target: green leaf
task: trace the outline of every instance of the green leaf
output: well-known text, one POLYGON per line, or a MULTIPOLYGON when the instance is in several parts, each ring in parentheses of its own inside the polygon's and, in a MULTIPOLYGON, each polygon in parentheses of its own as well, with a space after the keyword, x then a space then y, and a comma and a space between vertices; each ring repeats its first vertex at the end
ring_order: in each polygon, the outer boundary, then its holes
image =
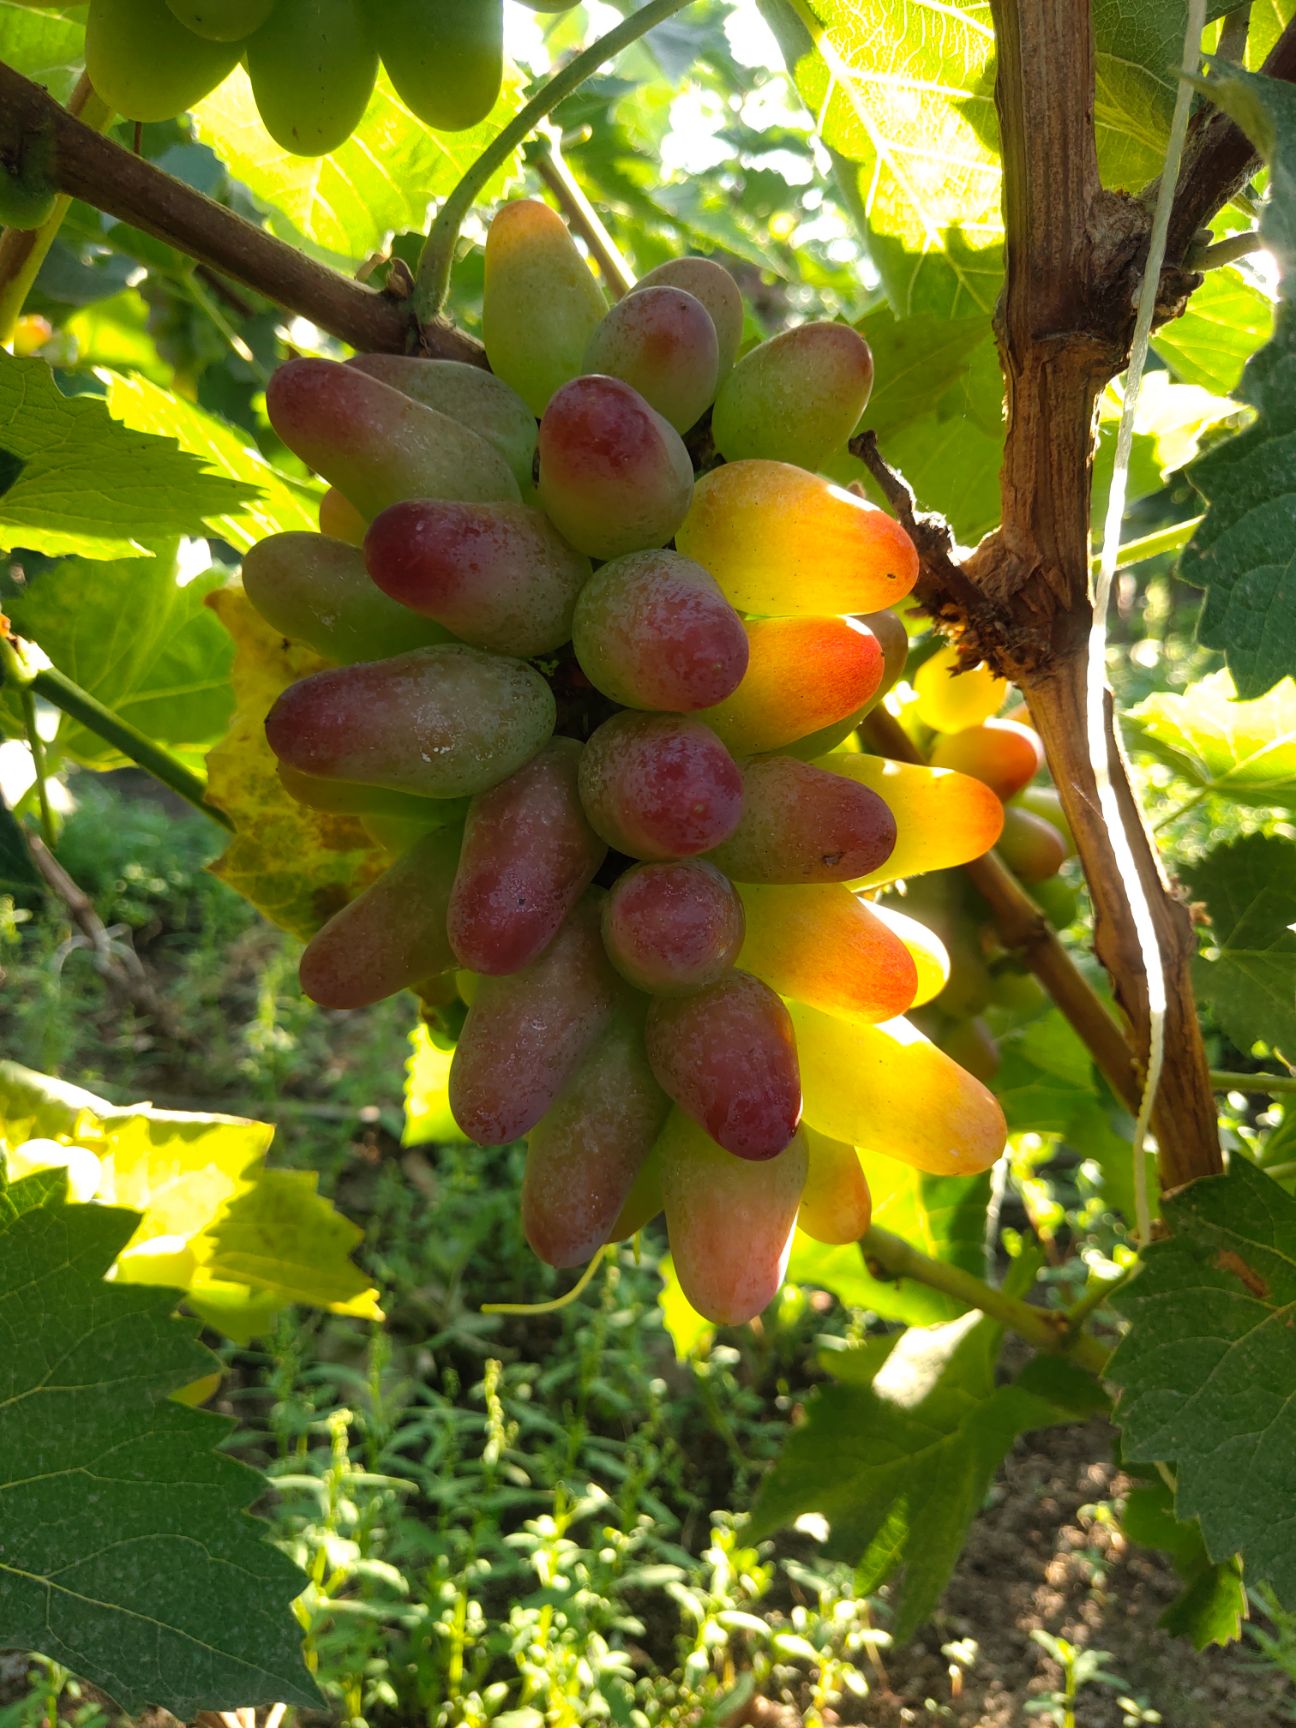
POLYGON ((684 1293, 671 1255, 667 1253, 658 1264, 662 1282, 658 1294, 658 1302, 663 1324, 672 1341, 677 1361, 682 1362, 706 1355, 715 1334, 716 1326, 692 1307, 684 1293))
POLYGON ((851 0, 761 0, 787 64, 828 148, 840 159, 839 175, 895 310, 905 314, 927 312, 955 317, 992 311, 1002 270, 1000 183, 993 91, 993 31, 985 8, 971 5, 910 6, 906 0, 882 0, 866 9, 851 0))
MULTIPOLYGON (((828 1552, 859 1565, 858 1589, 867 1593, 903 1566, 895 1604, 895 1636, 906 1640, 933 1613, 999 1464, 1018 1433, 1072 1419, 1078 1409, 1102 1404, 1093 1380, 1062 1363, 1046 1391, 1033 1390, 1029 1381, 995 1387, 1000 1329, 985 1317, 969 1314, 942 1326, 907 1330, 879 1363, 870 1384, 837 1384, 813 1395, 804 1424, 793 1430, 757 1495, 749 1535, 758 1540, 807 1513, 817 1513, 829 1522, 828 1552)), ((869 1366, 882 1355, 872 1349, 869 1366)))
POLYGON ((1246 363, 1273 335, 1274 307, 1268 296, 1232 266, 1208 271, 1200 288, 1194 291, 1182 316, 1162 326, 1151 341, 1154 349, 1178 379, 1226 396, 1236 392, 1246 363))
MULTIPOLYGON (((61 672, 155 741, 178 750, 203 751, 224 733, 234 704, 230 688, 231 644, 205 599, 224 578, 217 572, 183 583, 173 556, 97 562, 66 558, 38 575, 25 592, 7 604, 18 632, 36 642, 61 672)), ((122 766, 126 759, 111 745, 73 719, 62 716, 54 749, 87 767, 103 770, 122 766)))
POLYGON ((411 1051, 405 1070, 403 1146, 430 1144, 471 1144, 454 1119, 448 1101, 448 1076, 454 1052, 437 1043, 422 1022, 411 1033, 411 1051))
POLYGON ((275 468, 250 441, 246 433, 145 378, 107 373, 109 408, 115 418, 136 431, 163 435, 176 441, 181 449, 201 458, 209 468, 238 483, 243 496, 249 500, 242 508, 211 519, 212 530, 242 552, 269 534, 287 530, 318 530, 318 503, 323 487, 296 479, 275 468))
POLYGON ((1214 1564, 1206 1552, 1199 1525, 1175 1520, 1170 1488, 1160 1479, 1136 1486, 1127 1497, 1120 1519, 1126 1537, 1143 1545, 1159 1549, 1167 1554, 1186 1587, 1158 1619, 1158 1624, 1173 1635, 1186 1636, 1199 1651, 1213 1644, 1225 1645, 1241 1637, 1241 1621, 1247 1616, 1247 1603, 1240 1565, 1235 1555, 1214 1564))
POLYGON ((1283 272, 1283 296, 1272 340, 1248 363, 1237 393, 1240 401, 1256 411, 1252 425, 1206 454, 1188 470, 1188 478, 1208 502, 1206 517, 1181 559, 1180 575, 1207 592, 1198 627, 1202 643, 1223 650, 1241 697, 1260 697, 1282 678, 1296 671, 1296 311, 1291 302, 1291 266, 1296 257, 1296 90, 1284 83, 1217 64, 1206 88, 1209 95, 1245 129, 1270 165, 1270 193, 1259 224, 1261 235, 1283 272))
MULTIPOLYGON (((931 1256, 980 1275, 984 1269, 985 1221, 990 1189, 988 1176, 943 1178, 923 1175, 891 1158, 866 1160, 866 1171, 873 1203, 872 1223, 893 1232, 931 1256)), ((917 1281, 873 1276, 857 1243, 833 1247, 818 1243, 797 1231, 786 1275, 789 1280, 826 1289, 845 1305, 867 1309, 887 1319, 920 1326, 951 1319, 961 1312, 961 1306, 951 1297, 917 1281)))
POLYGON ((235 823, 235 837, 211 869, 275 923, 305 939, 376 877, 384 865, 358 821, 310 809, 289 798, 279 779, 276 760, 265 739, 264 718, 281 689, 325 664, 311 652, 290 643, 259 618, 240 589, 224 588, 211 595, 212 606, 236 644, 232 678, 236 706, 229 730, 208 757, 208 795, 235 823))
POLYGON ((1122 717, 1136 744, 1169 765, 1192 785, 1227 796, 1232 802, 1266 807, 1296 808, 1296 683, 1287 678, 1261 699, 1238 703, 1231 677, 1224 670, 1196 683, 1183 693, 1157 692, 1122 717))
POLYGON ((1211 1006, 1225 1032, 1243 1051, 1259 1040, 1284 1051, 1296 1051, 1296 931, 1296 850, 1286 838, 1253 834, 1216 849, 1183 871, 1194 899, 1204 901, 1211 919, 1208 952, 1195 963, 1194 980, 1199 993, 1211 1006))
POLYGON ((282 1701, 309 1707, 320 1701, 299 1654, 300 1631, 288 1605, 307 1579, 267 1541, 245 1508, 265 1491, 258 1474, 215 1450, 233 1424, 165 1396, 211 1371, 214 1359, 194 1338, 192 1326, 171 1317, 175 1292, 104 1283, 105 1274, 135 1226, 132 1214, 85 1205, 30 1209, 0 1227, 0 1408, 0 1645, 38 1650, 102 1689, 132 1714, 151 1704, 189 1720, 198 1712, 282 1701))
POLYGON ((49 11, 39 11, 10 0, 0 0, 0 60, 33 81, 46 87, 59 102, 65 103, 84 64, 84 23, 49 11))
POLYGON ((316 1172, 270 1170, 261 1172, 254 1185, 230 1203, 210 1232, 211 1248, 205 1269, 212 1280, 239 1283, 271 1293, 276 1299, 309 1304, 359 1318, 379 1320, 383 1315, 368 1279, 349 1258, 364 1232, 335 1211, 319 1193, 316 1172))
MULTIPOLYGON (((381 73, 362 121, 344 144, 323 158, 306 158, 287 152, 270 137, 259 117, 245 70, 239 68, 192 112, 195 135, 218 155, 234 179, 241 182, 266 209, 272 232, 336 262, 351 263, 383 248, 393 231, 426 229, 430 202, 447 194, 522 104, 520 79, 511 74, 490 116, 476 127, 449 135, 426 128, 399 102, 386 75, 381 73)), ((520 157, 515 154, 484 190, 483 198, 497 197, 519 173, 520 157)))
POLYGON ((1296 1554, 1290 1536, 1296 1505, 1291 1465, 1296 1443, 1296 1200, 1246 1159, 1235 1155, 1227 1175, 1199 1180, 1164 1201, 1164 1215, 1172 1235, 1146 1249, 1143 1269, 1113 1302, 1130 1324, 1109 1365, 1108 1377, 1123 1389, 1117 1407, 1125 1455, 1134 1462, 1166 1462, 1176 1474, 1175 1516, 1182 1522, 1198 1518, 1207 1554, 1216 1563, 1241 1553, 1250 1580, 1269 1582, 1286 1606, 1296 1606, 1296 1554))
POLYGON ((0 351, 0 450, 23 465, 0 499, 0 546, 106 560, 151 553, 148 543, 199 531, 204 520, 238 509, 247 494, 247 488, 205 471, 201 463, 167 439, 141 435, 112 420, 103 401, 87 396, 65 397, 59 393, 48 365, 38 358, 20 359, 0 351))

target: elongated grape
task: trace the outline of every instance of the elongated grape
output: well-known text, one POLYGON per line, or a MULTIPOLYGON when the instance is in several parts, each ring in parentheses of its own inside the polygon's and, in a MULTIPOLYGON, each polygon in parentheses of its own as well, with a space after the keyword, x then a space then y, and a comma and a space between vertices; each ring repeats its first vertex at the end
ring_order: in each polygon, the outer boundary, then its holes
POLYGON ((1067 841, 1061 832, 1048 821, 1025 808, 1009 804, 1004 811, 1003 830, 997 845, 998 853, 1020 879, 1031 883, 1043 881, 1057 874, 1066 860, 1068 853, 1067 841))
POLYGON ((506 780, 472 800, 448 915, 449 936, 460 965, 488 976, 513 972, 533 961, 548 945, 596 873, 607 849, 588 824, 577 791, 577 767, 582 748, 574 739, 556 738, 506 780))
POLYGON ((486 242, 483 305, 483 336, 493 371, 515 390, 537 417, 544 413, 554 392, 581 373, 589 339, 606 311, 607 301, 559 216, 539 200, 521 200, 504 205, 492 220, 486 242))
POLYGON ((375 1002, 455 965, 446 930, 447 905, 459 850, 460 832, 451 829, 429 832, 357 898, 335 915, 306 946, 300 964, 301 987, 314 1001, 331 1008, 354 1009, 375 1002))
POLYGON ((658 1141, 640 1166, 624 1203, 609 1233, 608 1241, 621 1241, 633 1236, 643 1229, 650 1221, 661 1213, 663 1206, 660 1145, 658 1141))
POLYGON ((958 1019, 946 1026, 940 1036, 941 1047, 950 1058, 974 1077, 987 1085, 992 1081, 1001 1066, 1002 1054, 987 1021, 980 1017, 958 1019))
POLYGON ((849 618, 750 619, 745 626, 749 649, 748 668, 737 688, 721 702, 699 714, 731 750, 744 755, 774 751, 862 710, 883 677, 883 654, 877 640, 866 627, 849 618))
POLYGON ((540 502, 564 537, 581 550, 600 560, 666 544, 684 519, 693 489, 693 469, 687 450, 675 429, 651 408, 635 390, 618 379, 595 375, 575 379, 556 392, 545 411, 538 434, 540 502))
POLYGON ((1003 806, 986 785, 968 775, 856 753, 837 752, 816 759, 815 766, 870 790, 883 799, 895 818, 896 838, 892 851, 866 872, 855 873, 851 886, 862 888, 960 864, 981 856, 997 842, 1003 825, 1003 806))
POLYGON ((614 882, 603 907, 603 939, 610 958, 620 973, 640 990, 663 995, 681 994, 712 984, 732 968, 743 942, 744 908, 733 886, 723 874, 701 858, 633 866, 614 882))
POLYGON ((370 518, 397 501, 414 498, 517 502, 518 486, 502 456, 475 432, 353 367, 329 360, 297 359, 277 368, 267 389, 267 409, 274 429, 294 452, 344 494, 362 514, 370 518))
POLYGON ((742 770, 743 816, 731 836, 713 849, 712 861, 736 882, 786 884, 848 881, 882 865, 896 843, 896 823, 884 799, 861 785, 843 793, 843 777, 783 755, 747 761, 742 770))
POLYGON ((1023 789, 1043 765, 1043 749, 1038 735, 1030 728, 1013 721, 991 718, 975 726, 940 736, 929 758, 933 766, 949 768, 971 775, 990 787, 1001 800, 1007 800, 1023 789))
POLYGON ((914 995, 907 1009, 896 1010, 902 1012, 924 1005, 940 994, 949 980, 951 963, 949 953, 939 936, 920 920, 890 904, 870 902, 869 909, 903 944, 914 963, 917 981, 914 995))
POLYGON ((477 432, 504 457, 525 498, 531 487, 537 435, 536 418, 527 405, 501 378, 471 363, 380 353, 355 356, 347 363, 477 432))
POLYGON ((741 293, 730 271, 711 260, 697 257, 685 257, 667 261, 656 267, 639 280, 632 294, 661 284, 683 289, 701 302, 711 316, 717 333, 719 376, 722 380, 732 368, 741 345, 744 321, 744 311, 741 293))
POLYGON ((564 926, 536 961, 509 976, 479 978, 450 1071, 448 1093, 452 1113, 461 1129, 480 1145, 506 1144, 523 1136, 539 1122, 611 1019, 619 984, 605 957, 599 933, 599 898, 591 892, 575 909, 564 926))
POLYGON ((374 27, 383 63, 400 98, 417 118, 438 131, 457 131, 476 125, 489 114, 500 91, 503 67, 503 7, 478 0, 381 0, 373 9, 374 27))
POLYGON ((308 807, 329 813, 406 819, 425 829, 463 823, 467 816, 468 799, 438 799, 390 790, 386 788, 303 774, 281 762, 277 766, 278 776, 286 792, 297 801, 308 807))
POLYGON ((188 29, 209 40, 221 42, 241 42, 264 23, 276 0, 166 0, 171 12, 188 29))
POLYGON ((673 1261, 686 1298, 702 1316, 718 1324, 740 1324, 755 1317, 774 1299, 783 1281, 808 1163, 805 1140, 798 1134, 776 1158, 757 1165, 730 1155, 681 1112, 673 1111, 659 1139, 666 1220, 673 1261))
POLYGON ((746 918, 746 935, 739 958, 742 967, 764 980, 774 991, 847 1018, 878 1022, 902 1014, 912 1005, 918 982, 917 966, 904 944, 874 912, 841 883, 820 883, 794 887, 745 884, 740 891, 746 918))
POLYGON ((1003 1112, 991 1093, 902 1018, 876 1026, 854 1024, 793 1002, 791 1010, 800 1052, 806 1120, 824 1134, 894 1158, 934 1175, 969 1175, 989 1167, 1000 1155, 1007 1135, 1003 1112))
POLYGON ((342 542, 309 532, 285 532, 260 541, 246 553, 242 570, 243 588, 261 616, 289 639, 307 644, 329 659, 349 662, 380 658, 452 638, 442 626, 393 601, 372 584, 361 551, 342 542))
POLYGON ((751 1161, 773 1158, 792 1140, 802 1111, 797 1045, 788 1011, 770 987, 746 972, 733 971, 708 987, 683 997, 656 997, 649 1010, 646 1033, 647 1053, 657 1080, 671 1098, 729 1152, 751 1161))
POLYGON ((955 733, 980 724, 996 713, 1009 693, 1009 687, 985 665, 977 665, 963 672, 957 649, 946 644, 929 656, 915 671, 912 681, 917 698, 914 711, 926 725, 941 733, 955 733))
POLYGON ((375 519, 365 538, 364 556, 373 584, 403 607, 436 620, 472 645, 524 656, 546 653, 570 639, 574 606, 590 572, 590 560, 569 546, 540 512, 518 503, 461 503, 415 500, 392 505, 375 519))
POLYGON ((828 1137, 805 1124, 801 1130, 807 1146, 808 1168, 797 1217, 798 1227, 814 1240, 829 1245, 844 1245, 858 1240, 870 1226, 872 1208, 870 1192, 857 1150, 851 1145, 828 1137))
POLYGON ((286 150, 301 156, 320 156, 338 148, 358 126, 372 93, 379 65, 368 8, 361 0, 278 0, 272 13, 246 44, 247 66, 259 114, 270 135, 286 150))
POLYGON ((669 550, 634 552, 603 564, 581 591, 572 622, 572 644, 583 670, 598 689, 623 706, 650 710, 687 711, 717 703, 737 687, 748 665, 748 640, 742 622, 708 573, 699 565, 669 550))
POLYGON ((849 325, 817 321, 784 331, 750 351, 734 367, 716 399, 711 428, 716 446, 727 459, 766 458, 816 470, 845 447, 867 405, 873 382, 873 359, 867 343, 849 325))
POLYGON ((892 604, 908 594, 918 574, 917 553, 903 528, 884 512, 822 478, 785 463, 747 459, 727 464, 699 478, 688 513, 676 534, 677 549, 706 566, 737 610, 773 616, 867 613, 892 604))
POLYGON ((643 1042, 641 1013, 622 1007, 555 1102, 529 1134, 521 1204, 523 1227, 532 1249, 550 1265, 564 1267, 582 1264, 610 1238, 632 1195, 640 1171, 654 1145, 671 1105, 652 1075, 643 1042))
POLYGON ((715 397, 719 371, 718 337, 713 319, 703 304, 685 289, 661 284, 642 288, 621 300, 609 310, 592 335, 585 357, 585 371, 618 377, 630 385, 679 432, 688 431, 715 397))
POLYGON ((362 544, 368 522, 336 487, 330 487, 320 500, 318 514, 321 534, 357 547, 362 544))
POLYGON ((592 826, 611 846, 636 858, 650 860, 685 857, 711 849, 736 829, 742 811, 743 779, 737 764, 709 728, 688 718, 623 712, 613 716, 595 731, 582 754, 579 775, 580 796, 592 826))
POLYGON ((855 622, 867 628, 877 640, 883 656, 883 672, 879 682, 863 705, 852 714, 784 747, 806 761, 837 749, 856 730, 861 720, 879 704, 903 674, 907 658, 909 639, 903 622, 892 611, 882 611, 858 616, 855 622))
MULTIPOLYGON (((1014 803, 1044 820, 1057 829, 1061 834, 1069 856, 1076 855, 1076 847, 1060 796, 1055 787, 1050 785, 1028 786, 1015 797, 1014 803)), ((1069 917, 1062 922, 1070 922, 1069 917)))
POLYGON ((265 723, 268 740, 279 759, 302 773, 376 785, 438 798, 472 795, 498 783, 522 765, 551 734, 556 716, 554 700, 542 677, 529 666, 456 643, 417 650, 394 658, 319 672, 287 688, 276 701, 265 723))
POLYGON ((231 72, 242 54, 242 43, 209 41, 186 28, 163 0, 94 0, 86 19, 85 66, 92 85, 109 108, 135 121, 169 120, 195 104, 231 72))

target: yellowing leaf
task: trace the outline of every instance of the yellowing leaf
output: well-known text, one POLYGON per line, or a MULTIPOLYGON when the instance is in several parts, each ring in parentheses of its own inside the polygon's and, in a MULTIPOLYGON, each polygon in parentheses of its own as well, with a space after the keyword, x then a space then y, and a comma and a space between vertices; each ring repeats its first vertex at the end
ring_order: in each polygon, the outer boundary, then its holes
POLYGON ((451 1113, 448 1098, 448 1077, 454 1051, 437 1046, 424 1025, 418 1024, 411 1035, 411 1053, 406 1065, 404 1145, 410 1146, 428 1143, 451 1144, 469 1144, 468 1138, 458 1126, 451 1113))
POLYGON ((364 1236, 360 1228, 346 1220, 317 1192, 318 1176, 313 1172, 275 1170, 263 1172, 254 1186, 233 1202, 212 1230, 207 1269, 213 1280, 240 1283, 291 1299, 372 1321, 383 1318, 375 1290, 348 1257, 364 1236))
POLYGON ((1137 742, 1199 788, 1224 794, 1235 802, 1296 809, 1296 683, 1289 677, 1273 687, 1265 696, 1246 702, 1237 701, 1232 678, 1226 670, 1197 682, 1182 694, 1157 692, 1125 715, 1137 742))
POLYGON ((305 940, 382 871, 383 864, 357 820, 308 809, 288 797, 277 775, 276 760, 264 737, 264 719, 278 693, 291 683, 325 665, 313 652, 289 643, 258 616, 240 589, 228 588, 213 593, 209 602, 236 643, 232 676, 236 707, 228 734, 208 755, 208 796, 236 825, 233 841, 211 869, 271 920, 305 940))

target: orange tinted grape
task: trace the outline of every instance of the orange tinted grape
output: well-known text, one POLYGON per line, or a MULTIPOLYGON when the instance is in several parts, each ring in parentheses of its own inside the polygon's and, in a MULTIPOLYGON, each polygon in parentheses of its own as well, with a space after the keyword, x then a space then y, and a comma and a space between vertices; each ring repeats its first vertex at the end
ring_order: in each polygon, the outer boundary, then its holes
POLYGON ((958 652, 953 646, 945 645, 932 654, 917 668, 912 680, 917 698, 915 713, 926 725, 941 733, 955 733, 980 724, 995 714, 1009 693, 1009 686, 982 664, 962 672, 958 652))
POLYGON ((711 860, 736 882, 786 884, 847 881, 880 867, 895 846, 896 823, 886 802, 866 786, 852 785, 840 775, 783 755, 750 760, 742 768, 742 817, 728 839, 715 846, 711 860))
POLYGON ((838 1015, 874 1022, 893 1018, 911 1007, 917 987, 917 966, 904 944, 874 912, 841 883, 818 883, 795 887, 744 885, 740 891, 746 918, 746 935, 739 958, 742 967, 758 976, 778 992, 838 1015))
POLYGON ((866 501, 802 469, 780 462, 745 460, 727 464, 699 478, 688 513, 676 534, 677 549, 706 566, 737 610, 775 616, 867 613, 892 604, 907 595, 917 577, 917 554, 900 524, 866 501))
POLYGON ((748 668, 733 693, 700 714, 731 750, 745 755, 774 751, 860 711, 876 690, 883 672, 883 653, 869 629, 848 618, 751 619, 745 626, 749 650, 748 668))
POLYGON ((581 373, 589 341, 608 304, 559 215, 535 199, 505 204, 492 219, 486 242, 483 305, 483 335, 492 370, 520 395, 537 418, 544 413, 554 392, 581 373))
POLYGON ((807 1174, 797 1218, 798 1227, 813 1240, 829 1245, 843 1245, 859 1240, 871 1222, 871 1195, 857 1150, 852 1145, 827 1137, 805 1124, 801 1130, 806 1142, 808 1157, 807 1174))
POLYGON ((978 779, 990 787, 1001 800, 1007 800, 1023 789, 1043 765, 1043 749, 1038 735, 1030 728, 1013 721, 991 718, 977 725, 939 737, 930 757, 932 766, 950 768, 978 779))
POLYGON ((707 1319, 720 1324, 740 1324, 755 1317, 775 1298, 783 1280, 808 1164, 805 1139, 799 1133, 776 1158, 757 1164, 730 1155, 682 1112, 673 1110, 658 1142, 667 1226, 675 1269, 688 1302, 707 1319))
POLYGON ((654 1074, 668 1095, 727 1151, 745 1159, 762 1160, 776 1156, 792 1138, 800 1118, 801 1098, 796 1042, 788 1012, 775 993, 749 973, 733 971, 711 986, 682 997, 656 997, 649 1010, 645 1040, 654 1074))
POLYGON ((822 1133, 896 1159, 935 1175, 971 1175, 995 1163, 1007 1138, 1003 1113, 994 1095, 902 1018, 873 1027, 852 1023, 795 1003, 790 1007, 800 1051, 806 1120, 822 1133))
MULTIPOLYGON (((917 979, 915 993, 908 1007, 918 1007, 932 1000, 946 987, 950 974, 950 956, 939 936, 918 919, 892 905, 870 902, 869 909, 903 944, 915 965, 917 979)), ((908 1012, 907 1007, 896 1012, 908 1012)))
POLYGON ((995 844, 1003 825, 1003 805, 982 782, 950 770, 930 768, 857 753, 839 752, 817 758, 815 766, 880 795, 892 813, 896 827, 896 844, 885 860, 852 878, 852 887, 868 887, 928 871, 944 869, 981 856, 995 844))

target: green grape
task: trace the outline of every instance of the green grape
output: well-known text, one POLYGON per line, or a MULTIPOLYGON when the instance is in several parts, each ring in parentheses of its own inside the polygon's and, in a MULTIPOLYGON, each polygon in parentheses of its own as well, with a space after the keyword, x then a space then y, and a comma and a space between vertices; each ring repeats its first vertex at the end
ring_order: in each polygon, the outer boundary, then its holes
POLYGON ((277 0, 166 0, 169 9, 186 28, 204 39, 222 42, 242 42, 266 21, 277 0))
POLYGON ((718 393, 711 426, 716 447, 730 460, 754 458, 788 462, 807 469, 817 469, 845 446, 867 404, 873 381, 872 355, 866 342, 848 325, 823 322, 804 325, 784 332, 751 351, 738 362, 718 393))
POLYGON ((40 227, 51 218, 57 205, 58 191, 49 175, 53 165, 53 140, 49 132, 33 130, 24 134, 19 141, 19 157, 17 163, 0 165, 0 226, 23 230, 32 230, 40 227))
POLYGON ((503 11, 501 0, 378 0, 374 7, 374 27, 383 63, 402 101, 424 124, 441 131, 457 131, 476 125, 490 113, 501 88, 503 65, 503 11))
POLYGON ((485 344, 493 371, 513 388, 539 417, 557 389, 582 373, 586 347, 607 309, 603 294, 559 216, 540 201, 526 200, 505 205, 492 221, 486 243, 483 326, 485 344))
POLYGON ((498 376, 470 363, 379 353, 356 356, 347 363, 476 432, 504 457, 526 499, 532 490, 537 437, 536 418, 518 395, 498 376))
POLYGON ((341 146, 358 124, 370 99, 377 73, 378 58, 366 7, 357 0, 279 0, 269 19, 247 42, 247 66, 261 119, 276 142, 289 152, 305 156, 323 155, 341 146))
POLYGON ((86 26, 86 70, 93 87, 109 108, 132 120, 144 122, 171 119, 194 105, 231 72, 241 56, 241 43, 207 41, 185 28, 163 0, 92 0, 86 26))

